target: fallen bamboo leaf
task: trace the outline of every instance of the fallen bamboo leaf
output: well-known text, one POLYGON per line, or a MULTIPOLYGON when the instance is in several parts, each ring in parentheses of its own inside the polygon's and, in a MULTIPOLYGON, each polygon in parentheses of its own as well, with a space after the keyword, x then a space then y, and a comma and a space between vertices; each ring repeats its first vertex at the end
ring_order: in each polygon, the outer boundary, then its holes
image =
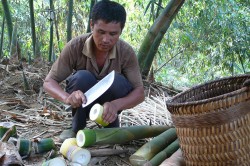
POLYGON ((5 153, 0 159, 0 165, 5 166, 15 165, 16 166, 23 166, 23 162, 21 157, 20 154, 19 154, 17 149, 13 143, 7 142, 1 142, 0 140, 0 152, 4 152, 5 153))

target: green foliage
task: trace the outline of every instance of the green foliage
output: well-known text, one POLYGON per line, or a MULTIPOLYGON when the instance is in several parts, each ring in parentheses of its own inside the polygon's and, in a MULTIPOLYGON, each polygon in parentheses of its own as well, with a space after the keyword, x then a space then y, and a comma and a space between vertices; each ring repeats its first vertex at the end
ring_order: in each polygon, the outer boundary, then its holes
MULTIPOLYGON (((249 1, 243 0, 218 1, 214 0, 209 1, 203 0, 200 1, 190 0, 185 2, 165 34, 154 58, 153 67, 155 70, 155 77, 157 82, 161 82, 166 85, 170 85, 178 88, 186 86, 188 87, 210 80, 225 76, 240 74, 250 72, 250 52, 249 47, 250 43, 250 24, 249 1)), ((53 19, 57 22, 57 26, 59 38, 53 42, 53 55, 58 56, 67 40, 66 30, 67 26, 68 0, 54 0, 54 11, 50 10, 49 0, 44 1, 34 1, 34 13, 36 28, 36 37, 39 42, 40 54, 46 59, 49 53, 50 25, 50 20, 53 19), (50 18, 50 12, 54 12, 54 18, 50 18)), ((154 0, 114 0, 124 5, 127 11, 127 22, 122 34, 121 38, 131 44, 137 53, 147 32, 157 17, 170 1, 154 0)), ((22 0, 17 1, 8 1, 9 5, 9 9, 12 16, 12 21, 17 23, 18 27, 17 32, 19 37, 18 41, 20 45, 22 57, 26 58, 32 54, 32 41, 30 23, 29 5, 28 1, 22 0)), ((72 20, 72 38, 87 31, 91 0, 75 0, 74 4, 72 20)), ((3 56, 9 55, 9 45, 8 40, 4 40, 3 47, 3 56)), ((4 39, 8 39, 8 32, 6 27, 4 30, 4 39)), ((0 13, 3 17, 3 9, 0 5, 0 13)), ((53 36, 56 36, 56 28, 54 28, 53 36)), ((2 20, 2 16, 0 20, 2 24, 2 20)))

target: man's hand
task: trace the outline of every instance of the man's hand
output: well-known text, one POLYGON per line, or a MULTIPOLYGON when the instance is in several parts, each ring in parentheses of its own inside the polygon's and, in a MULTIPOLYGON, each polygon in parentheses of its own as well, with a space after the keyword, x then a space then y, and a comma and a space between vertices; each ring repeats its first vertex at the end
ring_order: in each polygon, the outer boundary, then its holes
POLYGON ((111 102, 106 102, 105 104, 104 102, 103 108, 104 106, 103 116, 102 114, 103 121, 107 123, 111 123, 115 121, 118 115, 117 112, 120 110, 118 110, 116 105, 111 102))
POLYGON ((65 103, 70 105, 73 107, 71 108, 76 108, 80 107, 83 103, 86 103, 86 98, 84 94, 83 95, 82 91, 78 90, 73 92, 66 98, 66 99, 65 103))

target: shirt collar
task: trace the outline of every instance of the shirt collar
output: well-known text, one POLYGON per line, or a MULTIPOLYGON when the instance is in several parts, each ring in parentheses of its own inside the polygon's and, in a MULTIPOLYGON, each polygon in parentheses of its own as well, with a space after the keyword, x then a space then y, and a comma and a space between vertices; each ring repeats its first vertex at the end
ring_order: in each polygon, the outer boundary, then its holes
MULTIPOLYGON (((92 35, 90 36, 89 36, 87 40, 85 42, 82 52, 84 55, 90 58, 94 57, 93 48, 92 50, 93 46, 93 42, 94 43, 93 39, 93 35, 92 35)), ((116 58, 116 46, 117 48, 116 44, 109 52, 108 55, 109 59, 113 59, 116 58)))

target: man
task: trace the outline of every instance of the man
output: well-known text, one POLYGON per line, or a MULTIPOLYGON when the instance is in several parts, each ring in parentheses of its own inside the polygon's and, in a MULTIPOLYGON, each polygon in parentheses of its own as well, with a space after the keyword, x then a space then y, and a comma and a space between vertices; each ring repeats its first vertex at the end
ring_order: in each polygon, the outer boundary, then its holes
POLYGON ((85 128, 90 109, 96 102, 104 106, 103 121, 110 124, 106 127, 119 127, 119 122, 118 115, 121 111, 135 106, 144 100, 144 89, 138 63, 135 53, 130 45, 119 38, 125 25, 126 17, 126 12, 123 6, 115 2, 103 0, 95 4, 93 8, 90 23, 92 32, 76 37, 66 44, 60 55, 52 67, 44 82, 44 88, 47 93, 54 98, 64 103, 72 106, 72 114, 73 118, 72 123, 72 130, 65 130, 60 136, 61 141, 67 138, 74 137, 78 130, 85 128), (86 102, 85 92, 94 85, 101 79, 111 72, 113 70, 115 70, 115 78, 113 83, 109 89, 95 101, 83 109, 81 105, 86 102), (66 79, 66 92, 61 87, 59 83, 66 79))

